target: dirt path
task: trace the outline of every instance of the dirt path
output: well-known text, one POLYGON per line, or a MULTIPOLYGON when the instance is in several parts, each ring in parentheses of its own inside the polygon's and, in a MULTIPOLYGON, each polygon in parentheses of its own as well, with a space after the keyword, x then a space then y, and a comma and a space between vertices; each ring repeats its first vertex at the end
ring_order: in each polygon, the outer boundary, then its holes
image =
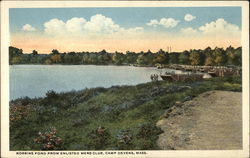
POLYGON ((167 150, 171 149, 180 150, 219 150, 242 149, 242 93, 238 92, 218 91, 209 91, 211 92, 206 92, 193 99, 193 100, 182 103, 177 104, 172 108, 167 111, 162 118, 157 124, 164 132, 160 136, 157 143, 163 149, 167 150))

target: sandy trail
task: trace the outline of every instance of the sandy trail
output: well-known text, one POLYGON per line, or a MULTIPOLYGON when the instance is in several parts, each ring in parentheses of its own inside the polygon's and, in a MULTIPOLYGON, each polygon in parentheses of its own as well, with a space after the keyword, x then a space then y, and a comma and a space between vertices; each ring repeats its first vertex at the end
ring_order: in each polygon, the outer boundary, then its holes
POLYGON ((209 91, 211 92, 206 92, 193 99, 193 100, 182 103, 177 104, 172 108, 167 111, 162 118, 157 124, 164 132, 160 136, 157 143, 163 149, 167 150, 171 149, 180 150, 223 150, 242 149, 242 93, 238 92, 220 91, 209 91))

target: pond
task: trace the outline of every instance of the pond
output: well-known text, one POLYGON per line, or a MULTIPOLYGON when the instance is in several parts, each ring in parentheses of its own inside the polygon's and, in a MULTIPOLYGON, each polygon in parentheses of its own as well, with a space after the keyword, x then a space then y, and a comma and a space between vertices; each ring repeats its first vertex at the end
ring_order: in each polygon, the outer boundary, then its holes
POLYGON ((57 92, 62 92, 74 90, 80 90, 86 88, 103 87, 107 88, 116 85, 136 85, 136 84, 149 82, 151 81, 150 76, 152 74, 157 74, 164 73, 171 70, 167 69, 157 69, 153 67, 144 67, 122 66, 107 66, 85 65, 10 65, 10 99, 14 99, 27 96, 31 98, 38 97, 43 97, 48 90, 53 90, 57 92))

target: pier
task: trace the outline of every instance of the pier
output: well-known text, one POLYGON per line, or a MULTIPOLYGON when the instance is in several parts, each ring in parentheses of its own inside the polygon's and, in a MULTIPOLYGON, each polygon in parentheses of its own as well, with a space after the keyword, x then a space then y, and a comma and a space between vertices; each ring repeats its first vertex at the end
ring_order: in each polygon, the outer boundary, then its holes
POLYGON ((184 65, 180 65, 175 64, 171 65, 158 65, 157 68, 166 68, 170 69, 179 70, 183 71, 184 73, 183 74, 167 73, 162 75, 161 73, 160 76, 163 80, 172 81, 195 81, 213 77, 220 77, 237 76, 241 75, 242 71, 242 69, 238 67, 232 66, 198 66, 184 65), (187 75, 185 72, 188 72, 187 75))

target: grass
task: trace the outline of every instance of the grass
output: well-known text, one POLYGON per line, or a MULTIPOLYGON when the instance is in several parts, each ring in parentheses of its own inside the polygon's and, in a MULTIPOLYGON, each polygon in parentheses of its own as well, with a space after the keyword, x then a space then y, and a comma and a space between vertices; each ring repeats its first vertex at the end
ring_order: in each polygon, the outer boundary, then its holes
POLYGON ((27 98, 16 99, 10 102, 10 112, 11 116, 10 125, 10 150, 44 150, 43 146, 47 143, 51 143, 51 140, 43 140, 43 144, 33 141, 39 136, 38 133, 42 133, 47 131, 51 128, 55 128, 57 132, 55 137, 61 140, 59 145, 55 148, 51 147, 49 150, 127 150, 152 150, 159 149, 155 143, 161 131, 155 124, 166 110, 174 105, 178 101, 182 102, 189 100, 203 92, 213 90, 218 90, 241 91, 242 87, 241 82, 241 77, 230 77, 226 78, 215 78, 204 81, 184 83, 185 82, 171 83, 163 81, 145 83, 134 86, 114 86, 110 88, 97 88, 87 89, 80 91, 75 91, 64 93, 56 93, 50 90, 44 98, 31 99, 27 98))

